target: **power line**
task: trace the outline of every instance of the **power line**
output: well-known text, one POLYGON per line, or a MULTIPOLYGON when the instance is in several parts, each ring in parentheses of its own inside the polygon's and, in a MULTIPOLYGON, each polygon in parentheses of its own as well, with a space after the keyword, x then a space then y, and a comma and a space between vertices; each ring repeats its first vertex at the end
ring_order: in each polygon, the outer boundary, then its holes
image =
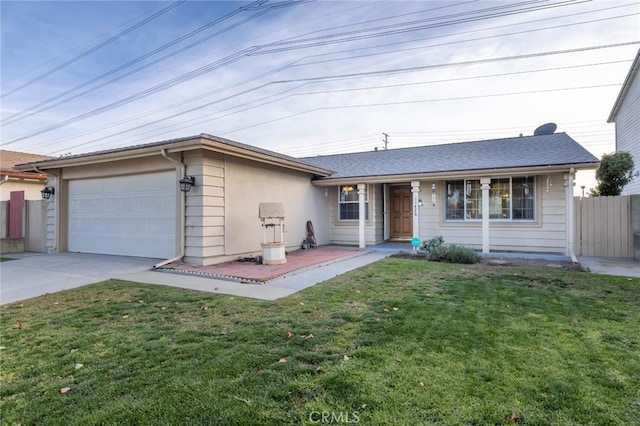
MULTIPOLYGON (((217 113, 233 110, 237 110, 234 112, 211 118, 210 114, 185 121, 183 124, 196 121, 203 117, 208 117, 194 124, 200 124, 220 119, 225 117, 284 100, 293 96, 300 96, 312 94, 333 93, 340 90, 326 90, 328 91, 307 92, 291 94, 269 101, 243 109, 237 109, 256 102, 256 100, 251 101, 218 111, 217 113)), ((549 68, 537 70, 496 74, 481 76, 466 77, 422 82, 380 86, 384 88, 386 87, 409 86, 417 84, 426 84, 493 77, 497 76, 512 75, 527 73, 550 71, 560 69, 565 69, 608 64, 609 63, 599 63, 564 67, 549 68)), ((145 127, 155 124, 160 123, 198 109, 197 107, 192 109, 161 118, 152 122, 143 124, 132 128, 85 142, 71 147, 72 148, 91 144, 130 132, 145 127)), ((164 127, 174 130, 180 130, 191 126, 192 124, 176 127, 173 123, 164 127)), ((351 89, 343 89, 343 91, 364 90, 369 90, 377 87, 370 87, 351 89)), ((221 101, 252 91, 251 89, 247 91, 221 99, 221 101)), ((287 93, 302 86, 299 86, 292 89, 288 89, 278 94, 287 93)), ((145 132, 135 136, 139 137, 149 133, 153 133, 157 129, 150 132, 145 132)), ((201 106, 209 106, 218 102, 212 102, 201 106)), ((613 61, 614 63, 619 62, 630 62, 628 61, 613 61)), ((155 135, 157 136, 167 133, 163 132, 155 135)), ((259 88, 268 85, 268 84, 257 87, 259 88)), ((271 95, 263 98, 269 99, 271 95)))
MULTIPOLYGON (((188 50, 230 30, 234 29, 243 24, 259 17, 266 13, 271 9, 266 9, 234 24, 183 47, 113 79, 68 98, 43 108, 39 108, 103 79, 115 73, 142 61, 187 39, 226 20, 247 9, 249 6, 239 8, 166 44, 130 61, 74 87, 56 95, 26 109, 12 115, 1 121, 4 126, 31 116, 37 113, 42 112, 69 101, 85 95, 107 85, 150 67, 188 50)), ((251 4, 263 4, 266 0, 260 0, 251 4)))
MULTIPOLYGON (((169 109, 199 100, 224 91, 262 78, 290 68, 296 66, 305 66, 309 65, 353 58, 345 58, 331 59, 322 61, 299 63, 307 57, 297 60, 277 69, 259 75, 227 87, 214 90, 140 115, 113 123, 113 125, 122 124, 169 109)), ((628 14, 600 19, 549 27, 535 28, 537 29, 496 35, 480 38, 485 39, 552 29, 569 26, 579 25, 626 17, 638 14, 628 14)), ((423 46, 407 49, 401 49, 389 52, 384 52, 367 55, 357 56, 358 57, 369 56, 392 53, 416 49, 421 49, 455 43, 459 43, 480 40, 478 39, 467 39, 450 43, 423 46)), ((192 109, 186 110, 177 115, 182 115, 212 104, 220 102, 217 99, 215 102, 204 104, 192 109)), ((96 130, 102 130, 113 126, 108 125, 77 134, 76 136, 92 133, 96 130)), ((598 11, 607 10, 622 7, 628 7, 629 3, 627 5, 611 7, 597 10, 598 11)), ((592 13, 595 11, 591 11, 561 16, 564 17, 592 13)), ((465 33, 470 33, 467 31, 432 38, 448 37, 465 33)), ((406 85, 408 84, 402 84, 398 85, 378 86, 374 88, 397 87, 406 85)), ((540 20, 535 20, 516 24, 510 24, 506 26, 521 25, 527 23, 537 22, 540 20)), ((251 91, 269 86, 266 84, 250 90, 251 91)), ((502 74, 495 74, 491 76, 510 75, 514 73, 504 73, 502 74)), ((439 80, 439 82, 451 81, 455 81, 460 79, 451 79, 447 80, 439 80)), ((505 26, 499 26, 497 27, 489 27, 488 29, 500 28, 505 26)), ((627 62, 629 61, 615 61, 608 63, 627 62)), ((352 90, 362 90, 357 88, 355 89, 344 89, 345 91, 352 90)), ((245 91, 238 94, 240 95, 248 93, 250 91, 245 91)), ((431 82, 413 83, 414 84, 426 84, 431 82)), ((573 68, 571 67, 560 67, 555 69, 573 68)), ((486 29, 475 30, 471 32, 487 30, 486 29)), ((534 72, 538 71, 525 71, 522 73, 534 72)), ((320 93, 329 93, 325 91, 320 93)), ((141 127, 139 126, 131 130, 141 127)), ((156 123, 152 122, 149 125, 156 123)))
POLYGON ((338 106, 313 108, 286 116, 231 130, 222 133, 223 135, 230 134, 256 127, 315 112, 327 110, 337 110, 361 108, 378 107, 427 103, 436 102, 465 100, 480 99, 509 96, 535 94, 564 91, 581 90, 608 87, 619 87, 619 83, 605 84, 551 89, 502 93, 456 97, 425 99, 408 101, 386 102, 363 104, 344 105, 338 106))
MULTIPOLYGON (((277 83, 286 83, 290 82, 299 81, 297 80, 281 80, 276 82, 277 83)), ((337 81, 337 80, 334 75, 330 77, 334 80, 326 80, 329 81, 337 81)), ((351 78, 350 76, 349 78, 351 78)))
MULTIPOLYGON (((352 36, 338 39, 339 40, 329 40, 340 36, 335 34, 318 37, 319 41, 302 45, 278 47, 271 49, 261 49, 252 54, 251 56, 262 55, 306 48, 323 46, 354 41, 367 40, 373 38, 402 34, 409 32, 431 29, 447 26, 473 22, 481 20, 513 15, 552 8, 565 6, 569 3, 574 4, 574 0, 569 0, 542 7, 533 7, 507 12, 496 13, 444 22, 435 24, 421 25, 413 27, 396 29, 397 30, 382 31, 377 33, 352 36)), ((278 46, 278 42, 275 42, 263 47, 278 46)), ((371 29, 364 29, 359 32, 374 31, 371 29)), ((394 25, 398 27, 404 25, 401 23, 394 25)), ((518 5, 522 3, 517 3, 510 6, 518 5)), ((589 0, 583 0, 582 2, 591 1, 589 0)))
POLYGON ((71 53, 79 50, 83 47, 111 34, 114 30, 125 26, 148 14, 161 8, 162 4, 160 6, 156 6, 146 11, 145 12, 130 19, 124 23, 85 42, 58 55, 26 70, 12 77, 6 79, 0 82, 0 87, 4 87, 7 83, 24 76, 49 64, 71 53))
MULTIPOLYGON (((447 42, 393 50, 359 55, 355 55, 339 58, 333 58, 303 63, 297 66, 304 66, 357 59, 390 54, 424 49, 429 48, 447 46, 471 42, 477 42, 490 39, 508 36, 526 34, 553 29, 557 29, 600 22, 640 15, 640 13, 631 13, 629 14, 620 15, 609 17, 553 26, 518 31, 468 39, 458 40, 447 42)), ((427 39, 432 39, 448 37, 451 35, 442 35, 426 38, 427 39)), ((474 32, 481 31, 485 31, 485 29, 473 31, 474 32)), ((320 56, 325 56, 329 54, 321 54, 320 56)), ((522 24, 513 24, 517 26, 522 24)), ((368 47, 364 49, 369 49, 372 47, 368 47)), ((458 35, 463 33, 455 33, 458 35)))
MULTIPOLYGON (((481 9, 468 11, 442 16, 431 17, 418 20, 404 22, 375 27, 349 31, 340 33, 328 34, 314 37, 302 38, 305 35, 302 35, 271 43, 264 47, 281 46, 319 40, 334 38, 351 35, 364 33, 368 33, 402 27, 406 27, 411 25, 442 20, 446 18, 454 18, 502 9, 507 9, 531 3, 537 3, 544 2, 547 0, 534 0, 481 9)), ((321 30, 315 32, 322 32, 349 26, 359 25, 374 21, 367 21, 356 23, 345 26, 334 27, 321 30)), ((443 7, 431 9, 434 10, 439 9, 443 7)))
MULTIPOLYGON (((420 41, 452 37, 450 36, 469 34, 504 28, 554 20, 583 15, 591 14, 620 8, 624 8, 639 5, 636 2, 626 4, 568 14, 554 16, 508 24, 487 27, 471 30, 413 39, 411 43, 420 41)), ((365 47, 355 47, 348 49, 310 55, 307 57, 319 57, 338 54, 339 53, 351 53, 361 50, 368 50, 383 47, 408 44, 404 40, 402 41, 372 45, 367 44, 365 47)), ((304 65, 330 62, 349 59, 373 56, 377 55, 378 53, 373 54, 344 57, 324 61, 310 62, 305 62, 304 65)), ((637 15, 637 13, 604 18, 601 20, 616 19, 624 17, 637 15)), ((574 23, 562 25, 543 28, 546 29, 561 28, 567 26, 573 26, 574 23)), ((577 25, 586 23, 601 22, 599 18, 598 20, 584 21, 574 24, 577 25)), ((396 49, 389 52, 398 52, 412 50, 410 49, 396 49)), ((468 39, 464 41, 486 39, 492 37, 483 37, 475 39, 468 39)), ((519 32, 515 33, 506 33, 502 35, 510 35, 523 33, 525 32, 519 32)), ((441 45, 429 45, 424 47, 442 46, 441 45)), ((411 49, 421 49, 421 46, 411 49)), ((386 54, 385 51, 380 54, 386 54)))
MULTIPOLYGON (((295 64, 305 58, 302 58, 282 67, 240 82, 226 88, 218 89, 197 96, 171 105, 130 118, 113 123, 109 125, 76 134, 75 136, 79 136, 95 132, 97 130, 103 130, 110 127, 128 122, 134 121, 139 118, 157 113, 181 105, 188 103, 231 88, 237 87, 251 81, 253 81, 289 68, 293 66, 299 66, 295 64)), ((217 100, 179 113, 159 120, 153 121, 144 125, 138 126, 128 130, 131 131, 157 123, 159 121, 185 114, 201 108, 218 102, 227 99, 253 91, 268 86, 274 82, 262 85, 240 93, 236 95, 217 100)), ((428 82, 408 83, 396 85, 376 86, 368 88, 370 89, 396 87, 408 85, 429 84, 435 82, 441 82, 462 80, 467 79, 491 77, 518 74, 519 73, 506 73, 483 76, 463 78, 453 79, 437 80, 428 82)), ((551 68, 540 70, 532 70, 519 72, 520 73, 526 73, 562 69, 575 68, 572 66, 568 67, 563 67, 551 68)), ((331 91, 313 92, 309 92, 305 94, 329 93, 344 91, 363 90, 363 88, 357 88, 353 89, 346 89, 331 91)), ((616 63, 629 61, 612 61, 607 63, 592 64, 575 66, 575 67, 590 66, 616 63)), ((596 22, 601 20, 590 20, 566 25, 578 25, 588 23, 596 22)), ((531 31, 540 31, 552 28, 564 27, 565 25, 559 26, 538 28, 531 31)), ((601 19, 603 20, 616 19, 630 15, 623 15, 605 18, 601 19)), ((594 12, 590 11, 567 15, 562 17, 580 15, 594 12)), ((627 7, 630 5, 624 5, 597 10, 599 11, 623 7, 627 7)), ((522 32, 515 33, 501 34, 490 37, 498 37, 522 33, 522 32)), ((127 131, 123 131, 109 136, 109 137, 126 133, 127 131)), ((298 93, 293 96, 303 95, 306 93, 298 93)), ((56 141, 68 139, 66 136, 56 141)), ((539 20, 523 22, 526 23, 536 22, 539 20)), ((524 24, 521 23, 517 24, 511 24, 507 26, 524 24)), ((186 121, 194 121, 199 119, 197 118, 186 121)), ((303 65, 318 63, 316 62, 303 64, 303 65)), ((420 48, 433 47, 431 46, 424 46, 420 48)), ((452 35, 462 34, 460 33, 453 33, 452 35)), ((279 101, 287 97, 278 99, 279 101)), ((489 27, 493 29, 498 27, 489 27)), ((55 143, 55 140, 49 143, 55 143)), ((475 31, 483 31, 483 29, 475 31)), ((188 127, 184 125, 182 128, 188 127)), ((287 93, 290 89, 285 91, 287 93)), ((103 140, 107 138, 98 139, 103 140)), ((529 32, 528 30, 523 32, 529 32)), ((228 114, 222 117, 230 115, 228 114)), ((210 119, 205 121, 211 121, 210 119)), ((261 104, 261 106, 266 104, 261 104)))
MULTIPOLYGON (((266 96, 261 99, 251 101, 218 111, 217 113, 233 110, 236 110, 235 112, 211 118, 210 113, 203 116, 194 118, 183 122, 182 124, 197 121, 204 117, 208 117, 206 119, 193 124, 200 124, 220 119, 225 117, 284 100, 290 97, 330 93, 354 91, 417 85, 467 80, 498 77, 510 75, 518 75, 539 72, 544 72, 594 66, 608 65, 615 63, 630 62, 630 60, 613 61, 561 67, 545 68, 541 69, 475 76, 454 78, 419 82, 345 89, 330 90, 289 94, 285 96, 247 108, 238 110, 244 106, 252 104, 258 101, 271 98, 291 91, 310 83, 308 83, 288 89, 275 95, 266 96)), ((69 148, 76 148, 80 146, 91 144, 159 123, 166 122, 169 120, 200 109, 204 107, 219 103, 265 87, 274 83, 271 82, 214 101, 177 113, 125 130, 75 145, 69 148)), ((164 127, 176 130, 180 130, 191 126, 192 124, 176 127, 175 124, 170 124, 164 127)), ((135 135, 138 137, 150 132, 148 132, 135 135)), ((47 143, 55 143, 56 141, 47 143)))
MULTIPOLYGON (((148 64, 93 88, 44 108, 36 109, 89 85, 142 60, 183 40, 225 19, 241 10, 248 10, 252 8, 260 8, 265 1, 259 0, 246 7, 242 8, 235 12, 211 23, 173 41, 166 45, 97 77, 55 96, 8 117, 3 120, 4 125, 10 124, 44 111, 76 98, 80 97, 106 85, 119 80, 143 69, 147 68, 195 46, 223 32, 219 32, 204 38, 148 64)), ((543 0, 534 0, 505 6, 494 7, 473 11, 464 12, 433 18, 405 23, 401 23, 370 29, 358 30, 354 32, 371 31, 381 28, 387 28, 395 26, 406 26, 416 22, 438 20, 450 17, 461 16, 523 5, 533 3, 538 3, 543 0)), ((251 18, 247 19, 236 25, 244 23, 249 20, 254 19, 271 9, 279 6, 307 2, 302 0, 271 5, 266 10, 251 18)), ((280 41, 262 46, 255 47, 253 51, 247 53, 248 57, 268 46, 277 45, 280 41)), ((513 11, 509 14, 528 11, 532 8, 513 11)), ((481 16, 473 20, 486 19, 488 16, 481 16)), ((550 5, 564 5, 567 1, 550 5)), ((450 22, 440 25, 450 25, 456 22, 450 22)), ((226 31, 235 27, 231 26, 226 31)), ((570 0, 570 4, 576 0, 570 0)), ((325 35, 324 38, 332 35, 325 35)), ((288 43, 288 40, 281 43, 288 43)))
POLYGON ((4 98, 20 90, 25 88, 38 81, 56 72, 85 57, 120 38, 173 9, 185 2, 187 0, 179 0, 137 23, 103 42, 72 58, 44 73, 36 77, 1 95, 0 94, 0 99, 4 98))

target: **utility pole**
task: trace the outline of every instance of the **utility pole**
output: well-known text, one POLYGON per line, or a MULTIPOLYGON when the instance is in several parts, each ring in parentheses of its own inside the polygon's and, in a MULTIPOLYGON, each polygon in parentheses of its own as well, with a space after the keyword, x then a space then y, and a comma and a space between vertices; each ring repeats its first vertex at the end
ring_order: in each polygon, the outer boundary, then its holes
POLYGON ((384 150, 387 150, 388 148, 388 135, 387 133, 383 133, 384 137, 383 141, 384 145, 384 150))

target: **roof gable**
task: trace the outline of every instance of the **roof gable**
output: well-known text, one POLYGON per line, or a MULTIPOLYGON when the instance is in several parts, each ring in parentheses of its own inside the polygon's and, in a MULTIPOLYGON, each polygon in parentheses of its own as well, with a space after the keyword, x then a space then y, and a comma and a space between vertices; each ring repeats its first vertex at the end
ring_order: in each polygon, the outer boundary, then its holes
POLYGON ((617 114, 621 106, 637 75, 640 68, 640 48, 638 51, 631 67, 627 75, 607 120, 608 124, 609 123, 615 122, 617 114))
POLYGON ((570 165, 595 165, 599 160, 565 133, 555 133, 550 135, 520 137, 397 149, 313 157, 309 157, 302 159, 311 164, 336 171, 329 179, 416 174, 441 173, 464 171, 570 165))

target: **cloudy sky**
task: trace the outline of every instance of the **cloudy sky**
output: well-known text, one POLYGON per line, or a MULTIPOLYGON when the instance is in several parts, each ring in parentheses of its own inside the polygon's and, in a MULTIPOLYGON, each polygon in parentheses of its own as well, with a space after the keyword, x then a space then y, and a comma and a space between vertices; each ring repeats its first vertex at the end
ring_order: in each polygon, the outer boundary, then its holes
POLYGON ((640 1, 635 0, 390 1, 322 1, 262 0, 254 2, 218 1, 1 1, 1 148, 53 155, 73 154, 206 133, 297 156, 382 149, 385 132, 389 149, 403 147, 528 135, 543 123, 554 122, 597 157, 614 150, 614 126, 605 122, 640 44, 640 1))

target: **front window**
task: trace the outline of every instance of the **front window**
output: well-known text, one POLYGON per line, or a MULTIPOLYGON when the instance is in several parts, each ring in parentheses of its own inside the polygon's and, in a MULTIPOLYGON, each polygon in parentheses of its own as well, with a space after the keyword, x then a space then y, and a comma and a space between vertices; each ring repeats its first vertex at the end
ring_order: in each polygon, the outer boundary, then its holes
MULTIPOLYGON (((494 220, 535 220, 535 182, 533 177, 514 177, 506 178, 492 179, 489 194, 489 219, 494 220)), ((445 189, 446 205, 446 211, 445 216, 447 220, 482 220, 482 192, 479 178, 463 180, 447 181, 445 189)))
MULTIPOLYGON (((339 220, 359 220, 359 205, 357 185, 341 185, 339 188, 339 220)), ((368 219, 368 195, 365 190, 365 219, 368 219)))

